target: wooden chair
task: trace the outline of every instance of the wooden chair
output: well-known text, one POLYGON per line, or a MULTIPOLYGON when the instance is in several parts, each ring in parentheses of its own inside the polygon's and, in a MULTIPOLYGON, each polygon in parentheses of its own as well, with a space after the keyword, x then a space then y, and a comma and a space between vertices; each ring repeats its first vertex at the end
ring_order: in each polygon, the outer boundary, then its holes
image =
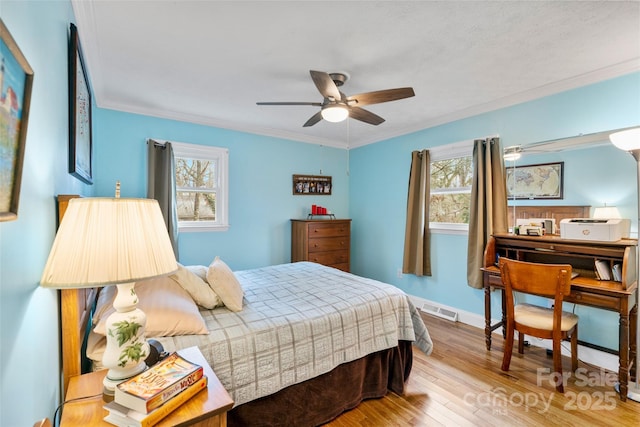
POLYGON ((51 421, 47 418, 45 418, 41 420, 36 422, 33 427, 52 427, 51 421))
POLYGON ((524 351, 524 334, 541 338, 553 340, 553 363, 557 381, 556 388, 558 392, 564 393, 562 370, 561 341, 571 339, 571 355, 572 371, 576 371, 578 363, 577 355, 578 315, 562 311, 563 297, 570 293, 572 269, 571 265, 533 263, 501 258, 500 262, 501 278, 505 287, 506 315, 506 339, 502 367, 502 371, 508 371, 513 349, 514 331, 518 331, 518 350, 521 355, 524 351), (514 304, 514 291, 546 297, 555 299, 553 309, 529 304, 514 304))

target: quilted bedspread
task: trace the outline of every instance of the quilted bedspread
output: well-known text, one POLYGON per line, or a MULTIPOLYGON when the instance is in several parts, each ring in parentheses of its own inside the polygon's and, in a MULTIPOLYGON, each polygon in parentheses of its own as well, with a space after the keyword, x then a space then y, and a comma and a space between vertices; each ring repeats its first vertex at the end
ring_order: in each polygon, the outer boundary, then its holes
POLYGON ((300 262, 234 272, 245 292, 243 311, 233 313, 225 308, 201 311, 210 333, 206 335, 158 338, 168 351, 197 345, 237 405, 274 393, 286 387, 328 372, 340 364, 352 361, 371 353, 396 346, 399 340, 413 341, 416 346, 428 355, 432 351, 432 342, 423 321, 405 293, 394 286, 309 262, 300 262))

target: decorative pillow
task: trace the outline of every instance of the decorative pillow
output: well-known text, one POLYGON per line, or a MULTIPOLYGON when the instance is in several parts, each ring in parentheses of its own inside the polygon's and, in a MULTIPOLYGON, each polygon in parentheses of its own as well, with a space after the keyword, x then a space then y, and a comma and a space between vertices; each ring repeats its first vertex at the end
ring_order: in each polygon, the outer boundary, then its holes
POLYGON ((106 336, 98 334, 92 331, 88 335, 86 350, 86 356, 93 361, 93 365, 92 370, 97 370, 102 367, 101 364, 104 352, 106 348, 106 336))
POLYGON ((201 279, 206 282, 207 278, 207 275, 208 267, 203 265, 191 265, 189 266, 185 266, 186 269, 193 273, 201 279))
MULTIPOLYGON (((135 289, 139 299, 138 307, 147 315, 146 337, 154 337, 199 334, 209 334, 205 323, 200 313, 197 306, 191 297, 177 282, 166 276, 136 282, 135 289)), ((93 319, 94 332, 106 336, 106 320, 110 314, 114 312, 113 303, 117 290, 117 286, 109 286, 101 291, 93 319)))
MULTIPOLYGON (((178 283, 182 288, 188 292, 196 304, 204 308, 211 309, 218 306, 224 305, 221 300, 206 282, 189 268, 178 264, 178 268, 177 272, 169 276, 172 279, 178 283)), ((204 266, 193 266, 196 267, 202 267, 204 270, 205 278, 207 268, 204 266)))
POLYGON ((244 293, 240 284, 232 271, 217 255, 214 260, 210 265, 207 272, 207 281, 215 293, 219 296, 226 307, 232 311, 236 312, 242 310, 244 293))

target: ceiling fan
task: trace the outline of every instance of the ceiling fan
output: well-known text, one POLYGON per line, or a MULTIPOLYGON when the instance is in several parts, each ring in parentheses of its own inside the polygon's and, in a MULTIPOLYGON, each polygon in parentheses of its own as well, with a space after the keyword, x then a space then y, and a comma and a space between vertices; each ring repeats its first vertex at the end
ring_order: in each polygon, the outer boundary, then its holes
POLYGON ((360 107, 368 105, 392 101, 415 96, 414 90, 410 87, 383 90, 348 96, 338 90, 348 79, 348 75, 344 73, 332 73, 310 70, 312 79, 323 98, 323 102, 257 102, 257 105, 305 105, 321 107, 320 111, 313 115, 302 127, 312 126, 323 119, 332 122, 340 122, 349 117, 369 124, 376 125, 383 123, 385 119, 360 107))

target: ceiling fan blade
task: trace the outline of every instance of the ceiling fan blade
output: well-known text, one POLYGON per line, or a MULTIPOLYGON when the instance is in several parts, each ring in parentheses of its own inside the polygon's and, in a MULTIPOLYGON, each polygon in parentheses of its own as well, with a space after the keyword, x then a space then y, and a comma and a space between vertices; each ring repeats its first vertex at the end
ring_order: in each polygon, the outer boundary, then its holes
POLYGON ((349 117, 370 124, 374 125, 378 125, 384 122, 386 120, 381 117, 367 110, 357 107, 351 107, 349 111, 349 117))
POLYGON ((310 73, 315 85, 324 98, 332 98, 335 100, 341 100, 341 95, 336 85, 329 74, 325 72, 310 70, 310 73))
POLYGON ((304 127, 309 127, 314 125, 320 121, 322 120, 322 118, 321 111, 319 111, 311 117, 303 126, 304 127))
POLYGON ((387 102, 406 98, 415 96, 414 88, 409 87, 399 88, 363 93, 346 97, 348 105, 361 106, 387 102))
POLYGON ((299 105, 318 106, 322 106, 322 103, 314 102, 256 102, 257 105, 299 105))

